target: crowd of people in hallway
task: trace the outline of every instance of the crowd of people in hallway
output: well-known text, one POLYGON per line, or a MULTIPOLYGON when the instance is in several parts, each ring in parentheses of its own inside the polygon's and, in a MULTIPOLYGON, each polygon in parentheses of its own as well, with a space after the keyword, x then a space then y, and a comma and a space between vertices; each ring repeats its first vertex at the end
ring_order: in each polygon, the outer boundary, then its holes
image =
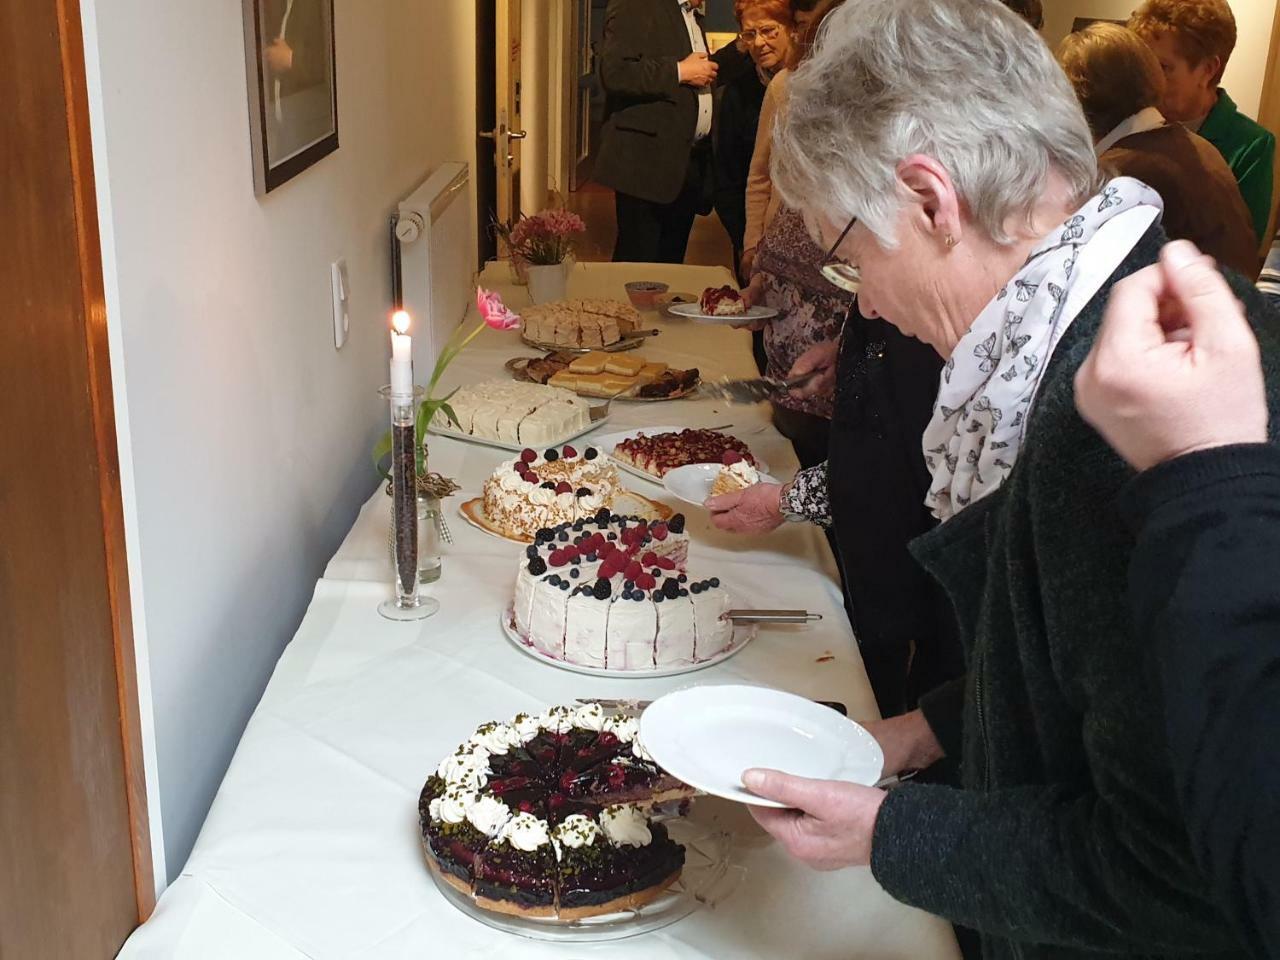
POLYGON ((817 375, 775 404, 774 417, 803 467, 787 484, 764 483, 708 501, 714 524, 727 531, 761 534, 793 521, 826 527, 842 571, 846 602, 883 719, 869 725, 886 754, 886 774, 921 771, 892 791, 749 770, 746 786, 791 808, 752 812, 795 856, 823 870, 865 864, 892 896, 953 921, 963 946, 988 957, 1280 956, 1280 753, 1271 744, 1280 723, 1280 460, 1272 411, 1280 400, 1280 240, 1270 235, 1275 136, 1239 110, 1221 83, 1237 37, 1227 0, 1144 0, 1126 24, 1094 23, 1048 48, 1039 0, 735 0, 739 40, 711 55, 700 22, 703 0, 610 0, 598 63, 607 112, 595 179, 616 191, 617 260, 681 262, 694 217, 716 211, 731 239, 743 299, 778 311, 757 327, 760 367, 772 376, 817 375))

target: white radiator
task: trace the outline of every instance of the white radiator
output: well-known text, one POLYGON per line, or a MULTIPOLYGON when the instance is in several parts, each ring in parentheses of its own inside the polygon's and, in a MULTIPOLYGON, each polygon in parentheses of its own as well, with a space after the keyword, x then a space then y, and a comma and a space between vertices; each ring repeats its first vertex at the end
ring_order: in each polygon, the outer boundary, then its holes
POLYGON ((426 384, 442 347, 463 318, 475 292, 472 287, 474 257, 471 206, 468 202, 468 166, 461 162, 447 162, 440 167, 400 203, 395 231, 399 248, 403 306, 413 317, 413 358, 416 382, 426 384))

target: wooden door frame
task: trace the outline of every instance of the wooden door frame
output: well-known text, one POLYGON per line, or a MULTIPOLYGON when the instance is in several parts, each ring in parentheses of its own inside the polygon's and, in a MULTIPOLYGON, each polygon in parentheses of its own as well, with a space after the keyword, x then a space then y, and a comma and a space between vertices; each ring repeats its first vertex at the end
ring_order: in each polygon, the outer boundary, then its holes
POLYGON ((148 918, 155 907, 156 892, 143 754, 143 741, 134 640, 108 334, 108 327, 90 126, 83 34, 78 0, 53 0, 57 9, 67 128, 76 216, 76 240, 82 267, 79 282, 85 309, 85 344, 88 360, 90 401, 93 412, 96 454, 100 470, 99 494, 103 526, 114 658, 124 754, 125 786, 129 813, 135 896, 139 924, 148 918))
MULTIPOLYGON (((1274 14, 1258 112, 1258 122, 1280 139, 1280 8, 1274 14)), ((1269 249, 1276 226, 1276 212, 1280 199, 1280 161, 1274 164, 1273 177, 1272 211, 1261 249, 1264 257, 1269 249)))

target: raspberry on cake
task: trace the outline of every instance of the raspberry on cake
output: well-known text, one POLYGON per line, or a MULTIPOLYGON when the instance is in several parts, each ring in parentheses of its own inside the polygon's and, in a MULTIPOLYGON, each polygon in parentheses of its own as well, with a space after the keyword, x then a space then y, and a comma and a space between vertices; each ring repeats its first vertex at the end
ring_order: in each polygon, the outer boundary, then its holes
POLYGON ((659 479, 672 469, 692 463, 722 463, 726 452, 733 451, 754 466, 755 461, 747 445, 737 438, 717 431, 700 429, 686 429, 681 431, 648 435, 642 432, 617 444, 612 454, 614 458, 659 479))
POLYGON ((722 460, 722 466, 710 489, 710 496, 716 496, 745 489, 760 482, 760 474, 756 467, 734 451, 727 451, 722 460))
POLYGON ((420 824, 429 866, 444 882, 470 897, 481 908, 512 915, 570 920, 639 908, 657 897, 681 875, 685 849, 645 812, 655 804, 674 797, 686 801, 694 791, 654 766, 635 740, 636 718, 622 715, 607 716, 598 704, 552 707, 537 717, 523 713, 506 722, 483 723, 466 743, 443 761, 424 786, 419 803, 420 824), (500 757, 522 758, 528 773, 512 788, 493 762, 500 757), (453 781, 473 782, 475 770, 495 774, 486 787, 475 789, 453 781))
POLYGON ((725 285, 718 288, 707 288, 703 293, 700 299, 700 309, 705 316, 722 316, 741 315, 745 313, 746 308, 739 292, 729 285, 725 285))
POLYGON ((523 450, 516 458, 503 462, 486 481, 482 492, 485 516, 507 536, 531 541, 538 530, 592 516, 603 507, 609 507, 622 488, 616 468, 596 456, 593 448, 585 448, 581 456, 572 445, 558 449, 552 448, 540 453, 530 448, 523 450))
POLYGON ((688 552, 683 515, 677 514, 670 521, 651 523, 632 517, 604 515, 540 531, 519 563, 510 624, 522 641, 547 657, 589 667, 636 672, 689 665, 718 657, 733 647, 734 627, 726 617, 731 602, 716 578, 696 582, 700 589, 694 591, 686 568, 688 552))

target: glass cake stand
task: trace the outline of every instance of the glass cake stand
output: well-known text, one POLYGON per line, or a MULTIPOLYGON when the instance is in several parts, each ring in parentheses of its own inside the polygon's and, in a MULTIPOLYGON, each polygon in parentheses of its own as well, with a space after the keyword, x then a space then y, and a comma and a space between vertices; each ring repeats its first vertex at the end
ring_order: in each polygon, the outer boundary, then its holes
POLYGON ((732 860, 732 838, 729 833, 685 817, 662 820, 671 837, 685 847, 685 864, 679 879, 657 899, 641 908, 577 921, 512 916, 483 910, 468 896, 443 881, 435 870, 429 871, 442 896, 458 910, 486 926, 526 939, 555 942, 599 942, 629 938, 664 928, 688 916, 699 909, 713 907, 733 894, 746 870, 732 860))

